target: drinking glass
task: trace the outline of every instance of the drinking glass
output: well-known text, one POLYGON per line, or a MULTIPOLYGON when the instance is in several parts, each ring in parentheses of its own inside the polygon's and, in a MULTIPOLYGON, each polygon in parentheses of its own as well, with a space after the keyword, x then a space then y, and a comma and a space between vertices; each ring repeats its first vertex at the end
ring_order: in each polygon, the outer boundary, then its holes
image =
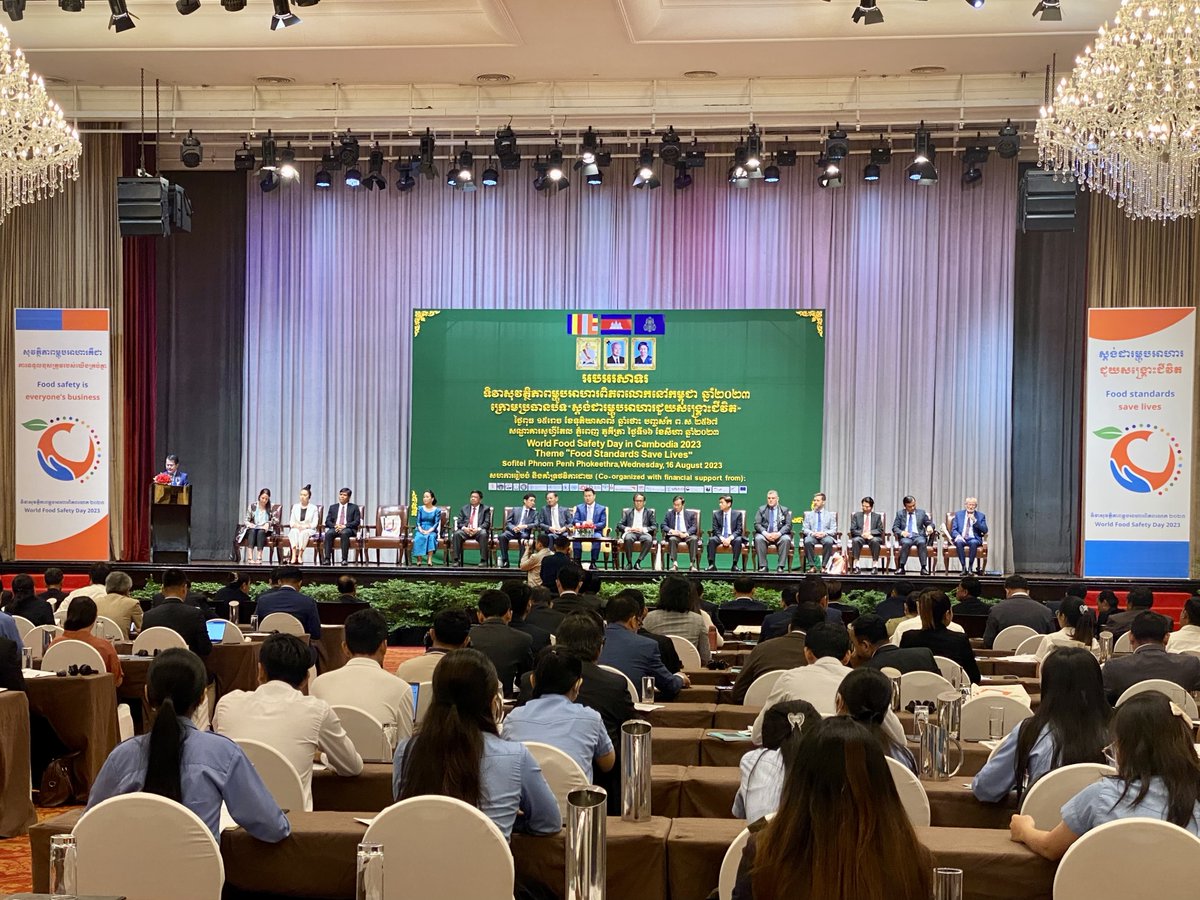
POLYGON ((362 842, 358 845, 357 856, 356 900, 384 900, 384 853, 382 844, 362 842))
POLYGON ((934 900, 962 900, 963 892, 963 870, 954 868, 934 868, 934 889, 933 896, 934 900))
POLYGON ((32 648, 28 647, 22 647, 21 656, 23 669, 33 669, 33 661, 32 648))
POLYGON ((251 632, 257 633, 258 627, 259 618, 257 614, 252 614, 250 617, 250 628, 251 632))
POLYGON ((643 676, 641 680, 641 702, 646 703, 653 703, 655 696, 655 682, 653 676, 643 676))
POLYGON ((73 900, 76 896, 76 871, 77 853, 75 837, 71 834, 58 834, 51 837, 50 846, 49 874, 50 894, 52 900, 73 900))
POLYGON ((1105 662, 1112 656, 1114 640, 1112 632, 1102 632, 1099 636, 1098 640, 1099 646, 1099 656, 1101 664, 1105 662))
POLYGON ((989 707, 989 716, 988 720, 989 734, 989 739, 996 740, 1004 737, 1004 709, 1001 707, 989 707))

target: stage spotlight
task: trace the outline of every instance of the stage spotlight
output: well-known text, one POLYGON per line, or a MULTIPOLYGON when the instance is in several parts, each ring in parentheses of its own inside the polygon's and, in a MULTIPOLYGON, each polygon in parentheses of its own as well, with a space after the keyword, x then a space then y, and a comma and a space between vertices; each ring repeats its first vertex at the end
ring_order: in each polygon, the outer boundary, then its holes
POLYGON ((177 0, 176 5, 177 11, 182 15, 189 15, 199 9, 201 4, 199 0, 177 0))
POLYGON ((549 183, 546 175, 547 169, 547 165, 540 160, 540 157, 536 157, 533 166, 535 175, 531 184, 537 192, 542 193, 549 183))
POLYGON ((279 173, 282 178, 290 180, 298 178, 299 173, 295 163, 295 152, 290 143, 280 152, 279 159, 279 173))
POLYGON ((519 170, 521 162, 521 156, 517 149, 517 139, 512 127, 507 125, 497 130, 493 145, 496 156, 499 161, 501 170, 519 170))
POLYGON ((1 5, 3 10, 9 17, 12 22, 21 21, 23 17, 26 5, 26 0, 3 0, 1 5))
POLYGON ((693 184, 693 178, 690 174, 688 165, 683 162, 677 162, 675 165, 676 174, 674 180, 674 186, 676 190, 684 190, 693 184))
POLYGON ((728 171, 727 178, 730 184, 739 189, 744 189, 748 188, 750 183, 749 174, 742 164, 735 162, 728 171))
POLYGON ((262 160, 261 168, 265 171, 273 171, 277 169, 276 144, 271 131, 268 129, 268 135, 261 141, 260 153, 262 160))
POLYGON ((974 144, 967 145, 964 150, 963 159, 964 163, 972 165, 977 165, 986 163, 989 157, 989 149, 986 143, 979 142, 974 144))
POLYGON ((1007 120, 1005 125, 999 130, 996 145, 996 152, 1002 159, 1010 159, 1016 157, 1020 151, 1020 136, 1016 127, 1012 125, 1011 120, 1007 120))
POLYGON ((221 0, 222 7, 228 12, 239 12, 245 9, 246 4, 246 0, 221 0))
POLYGON ((59 6, 62 11, 67 12, 77 13, 82 11, 85 4, 85 0, 59 0, 59 6))
POLYGON ((699 146, 697 141, 694 137, 688 150, 684 153, 683 162, 690 168, 703 168, 706 161, 706 150, 699 146))
POLYGON ((277 189, 280 183, 279 179, 274 171, 263 171, 260 181, 260 188, 263 193, 269 193, 277 189))
POLYGON ((861 21, 866 25, 877 24, 884 22, 883 12, 876 7, 876 0, 860 0, 859 4, 852 15, 852 20, 855 24, 861 21))
POLYGON ((966 3, 974 9, 979 9, 984 6, 985 0, 965 0, 966 3))
POLYGON ((428 127, 426 132, 420 139, 419 145, 418 172, 427 179, 431 180, 437 178, 438 172, 434 162, 434 156, 436 148, 436 143, 430 129, 428 127))
POLYGON ((864 166, 863 175, 863 181, 870 183, 878 182, 881 177, 881 168, 879 164, 875 163, 869 163, 864 166))
POLYGON ((368 164, 368 173, 363 182, 368 190, 378 190, 383 191, 387 189, 388 185, 387 181, 382 174, 384 163, 384 153, 376 146, 369 155, 368 164))
POLYGON ((125 0, 109 0, 109 5, 111 14, 110 18, 109 27, 120 33, 130 30, 136 27, 134 22, 128 11, 125 0))
POLYGON ((254 153, 248 146, 248 142, 244 141, 241 149, 235 151, 234 158, 235 171, 245 171, 254 170, 256 163, 256 159, 254 153))
POLYGON ((780 170, 778 165, 774 162, 765 168, 763 175, 765 182, 774 184, 780 182, 780 170))
POLYGON ((682 153, 682 149, 680 145, 680 138, 671 125, 666 132, 662 135, 659 151, 659 156, 665 165, 675 165, 681 157, 682 153))
POLYGON ((481 178, 481 183, 487 187, 493 187, 498 185, 499 179, 499 174, 497 170, 493 165, 490 156, 487 167, 483 172, 481 178))
POLYGON ((354 188, 360 187, 362 180, 362 175, 360 170, 355 167, 350 167, 345 173, 344 178, 344 182, 347 187, 354 188))
POLYGON ((789 139, 785 138, 784 144, 775 151, 774 158, 775 164, 780 167, 792 167, 796 165, 797 159, 797 152, 794 146, 790 144, 789 139))
POLYGON ((290 10, 289 0, 273 0, 273 13, 270 28, 273 31, 299 24, 303 21, 290 10))
POLYGON ((563 153, 556 140, 555 147, 548 153, 546 177, 561 191, 569 186, 569 182, 565 175, 563 167, 563 153))
POLYGON ((473 183, 473 155, 465 144, 464 148, 455 161, 453 166, 456 183, 460 186, 465 188, 469 184, 473 183))
POLYGON ((348 168, 356 165, 360 157, 360 147, 358 139, 348 130, 340 137, 340 145, 338 151, 338 157, 340 164, 343 168, 348 168))
POLYGON ((316 172, 314 178, 314 186, 317 188, 326 189, 331 187, 332 180, 330 173, 323 164, 316 172))
POLYGON ((412 173, 413 167, 417 161, 415 156, 412 160, 406 161, 398 159, 394 165, 395 169, 400 176, 396 182, 396 186, 399 191, 403 193, 411 191, 415 186, 416 182, 412 173))
POLYGON ((639 153, 636 176, 633 181, 633 187, 639 189, 654 189, 660 186, 661 182, 654 172, 653 164, 654 154, 650 147, 643 147, 639 153))
POLYGON ((762 147, 762 139, 755 124, 750 124, 748 136, 747 134, 746 149, 745 168, 752 174, 761 167, 762 147))
POLYGON ((1060 4, 1060 0, 1039 0, 1039 1, 1032 15, 1036 17, 1040 16, 1040 21, 1062 21, 1062 14, 1060 4))
POLYGON ((581 149, 579 158, 573 167, 578 170, 585 166, 596 165, 596 152, 600 142, 598 136, 590 125, 587 130, 581 137, 581 149))
POLYGON ((592 187, 603 186, 603 173, 598 169, 594 172, 585 176, 587 184, 592 187))
POLYGON ((964 170, 962 176, 962 182, 963 186, 968 186, 977 183, 982 180, 983 174, 982 170, 976 166, 968 163, 964 160, 964 170))
POLYGON ((924 129, 923 122, 914 136, 914 149, 915 153, 913 161, 906 170, 906 176, 912 181, 922 185, 929 185, 936 184, 938 180, 938 175, 934 161, 936 152, 934 144, 928 131, 924 129))
POLYGON ((844 186, 844 178, 840 162, 821 156, 816 163, 820 170, 818 177, 819 186, 823 188, 838 188, 844 186))
POLYGON ((840 128, 839 122, 833 130, 828 133, 825 143, 825 156, 828 160, 839 162, 845 159, 849 154, 849 144, 847 132, 840 128))
POLYGON ((316 5, 320 0, 291 0, 295 5, 301 7, 311 7, 316 5))
POLYGON ((182 139, 180 149, 180 159, 183 165, 188 168, 195 168, 200 165, 202 158, 202 145, 199 139, 194 136, 192 130, 189 130, 188 135, 182 139))

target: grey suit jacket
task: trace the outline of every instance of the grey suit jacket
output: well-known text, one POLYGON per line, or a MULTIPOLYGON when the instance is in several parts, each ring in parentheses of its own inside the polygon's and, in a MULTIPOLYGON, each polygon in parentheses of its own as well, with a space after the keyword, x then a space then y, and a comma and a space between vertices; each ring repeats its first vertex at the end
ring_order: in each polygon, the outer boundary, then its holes
POLYGON ((883 539, 884 522, 883 515, 878 513, 870 513, 870 520, 867 524, 867 533, 863 535, 864 523, 864 515, 861 511, 852 514, 849 535, 851 539, 862 536, 869 540, 870 538, 883 539))
POLYGON ((838 532, 837 519, 837 513, 826 509, 822 509, 820 527, 818 527, 817 511, 809 510, 804 513, 802 530, 805 535, 814 532, 821 531, 831 536, 838 532))
MULTIPOLYGON (((779 504, 776 510, 777 517, 775 530, 781 535, 792 535, 791 510, 779 504)), ((770 509, 764 504, 757 509, 754 534, 767 534, 772 532, 770 525, 770 509)))
POLYGON ((983 639, 985 648, 991 649, 997 634, 1005 628, 1015 625, 1026 625, 1041 634, 1048 634, 1058 629, 1057 624, 1053 613, 1044 605, 1034 600, 1028 594, 1015 594, 992 606, 989 612, 983 639))

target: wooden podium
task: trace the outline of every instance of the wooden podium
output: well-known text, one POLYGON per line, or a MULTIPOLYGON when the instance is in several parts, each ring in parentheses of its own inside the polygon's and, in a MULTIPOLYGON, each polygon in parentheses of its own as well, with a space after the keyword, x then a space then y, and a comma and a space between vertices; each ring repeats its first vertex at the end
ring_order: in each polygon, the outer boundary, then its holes
POLYGON ((186 565, 190 563, 190 531, 191 509, 190 485, 176 486, 152 483, 150 491, 150 525, 151 563, 167 565, 186 565))

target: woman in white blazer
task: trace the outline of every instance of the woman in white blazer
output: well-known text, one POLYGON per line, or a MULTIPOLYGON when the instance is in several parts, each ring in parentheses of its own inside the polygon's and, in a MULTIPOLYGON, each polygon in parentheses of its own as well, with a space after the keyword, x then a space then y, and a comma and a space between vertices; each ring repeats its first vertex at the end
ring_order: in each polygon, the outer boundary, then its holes
POLYGON ((301 566, 304 550, 308 547, 311 537, 319 528, 317 505, 310 503, 311 495, 311 484, 305 484, 299 494, 300 500, 291 509, 288 526, 288 539, 290 547, 290 563, 301 566))

